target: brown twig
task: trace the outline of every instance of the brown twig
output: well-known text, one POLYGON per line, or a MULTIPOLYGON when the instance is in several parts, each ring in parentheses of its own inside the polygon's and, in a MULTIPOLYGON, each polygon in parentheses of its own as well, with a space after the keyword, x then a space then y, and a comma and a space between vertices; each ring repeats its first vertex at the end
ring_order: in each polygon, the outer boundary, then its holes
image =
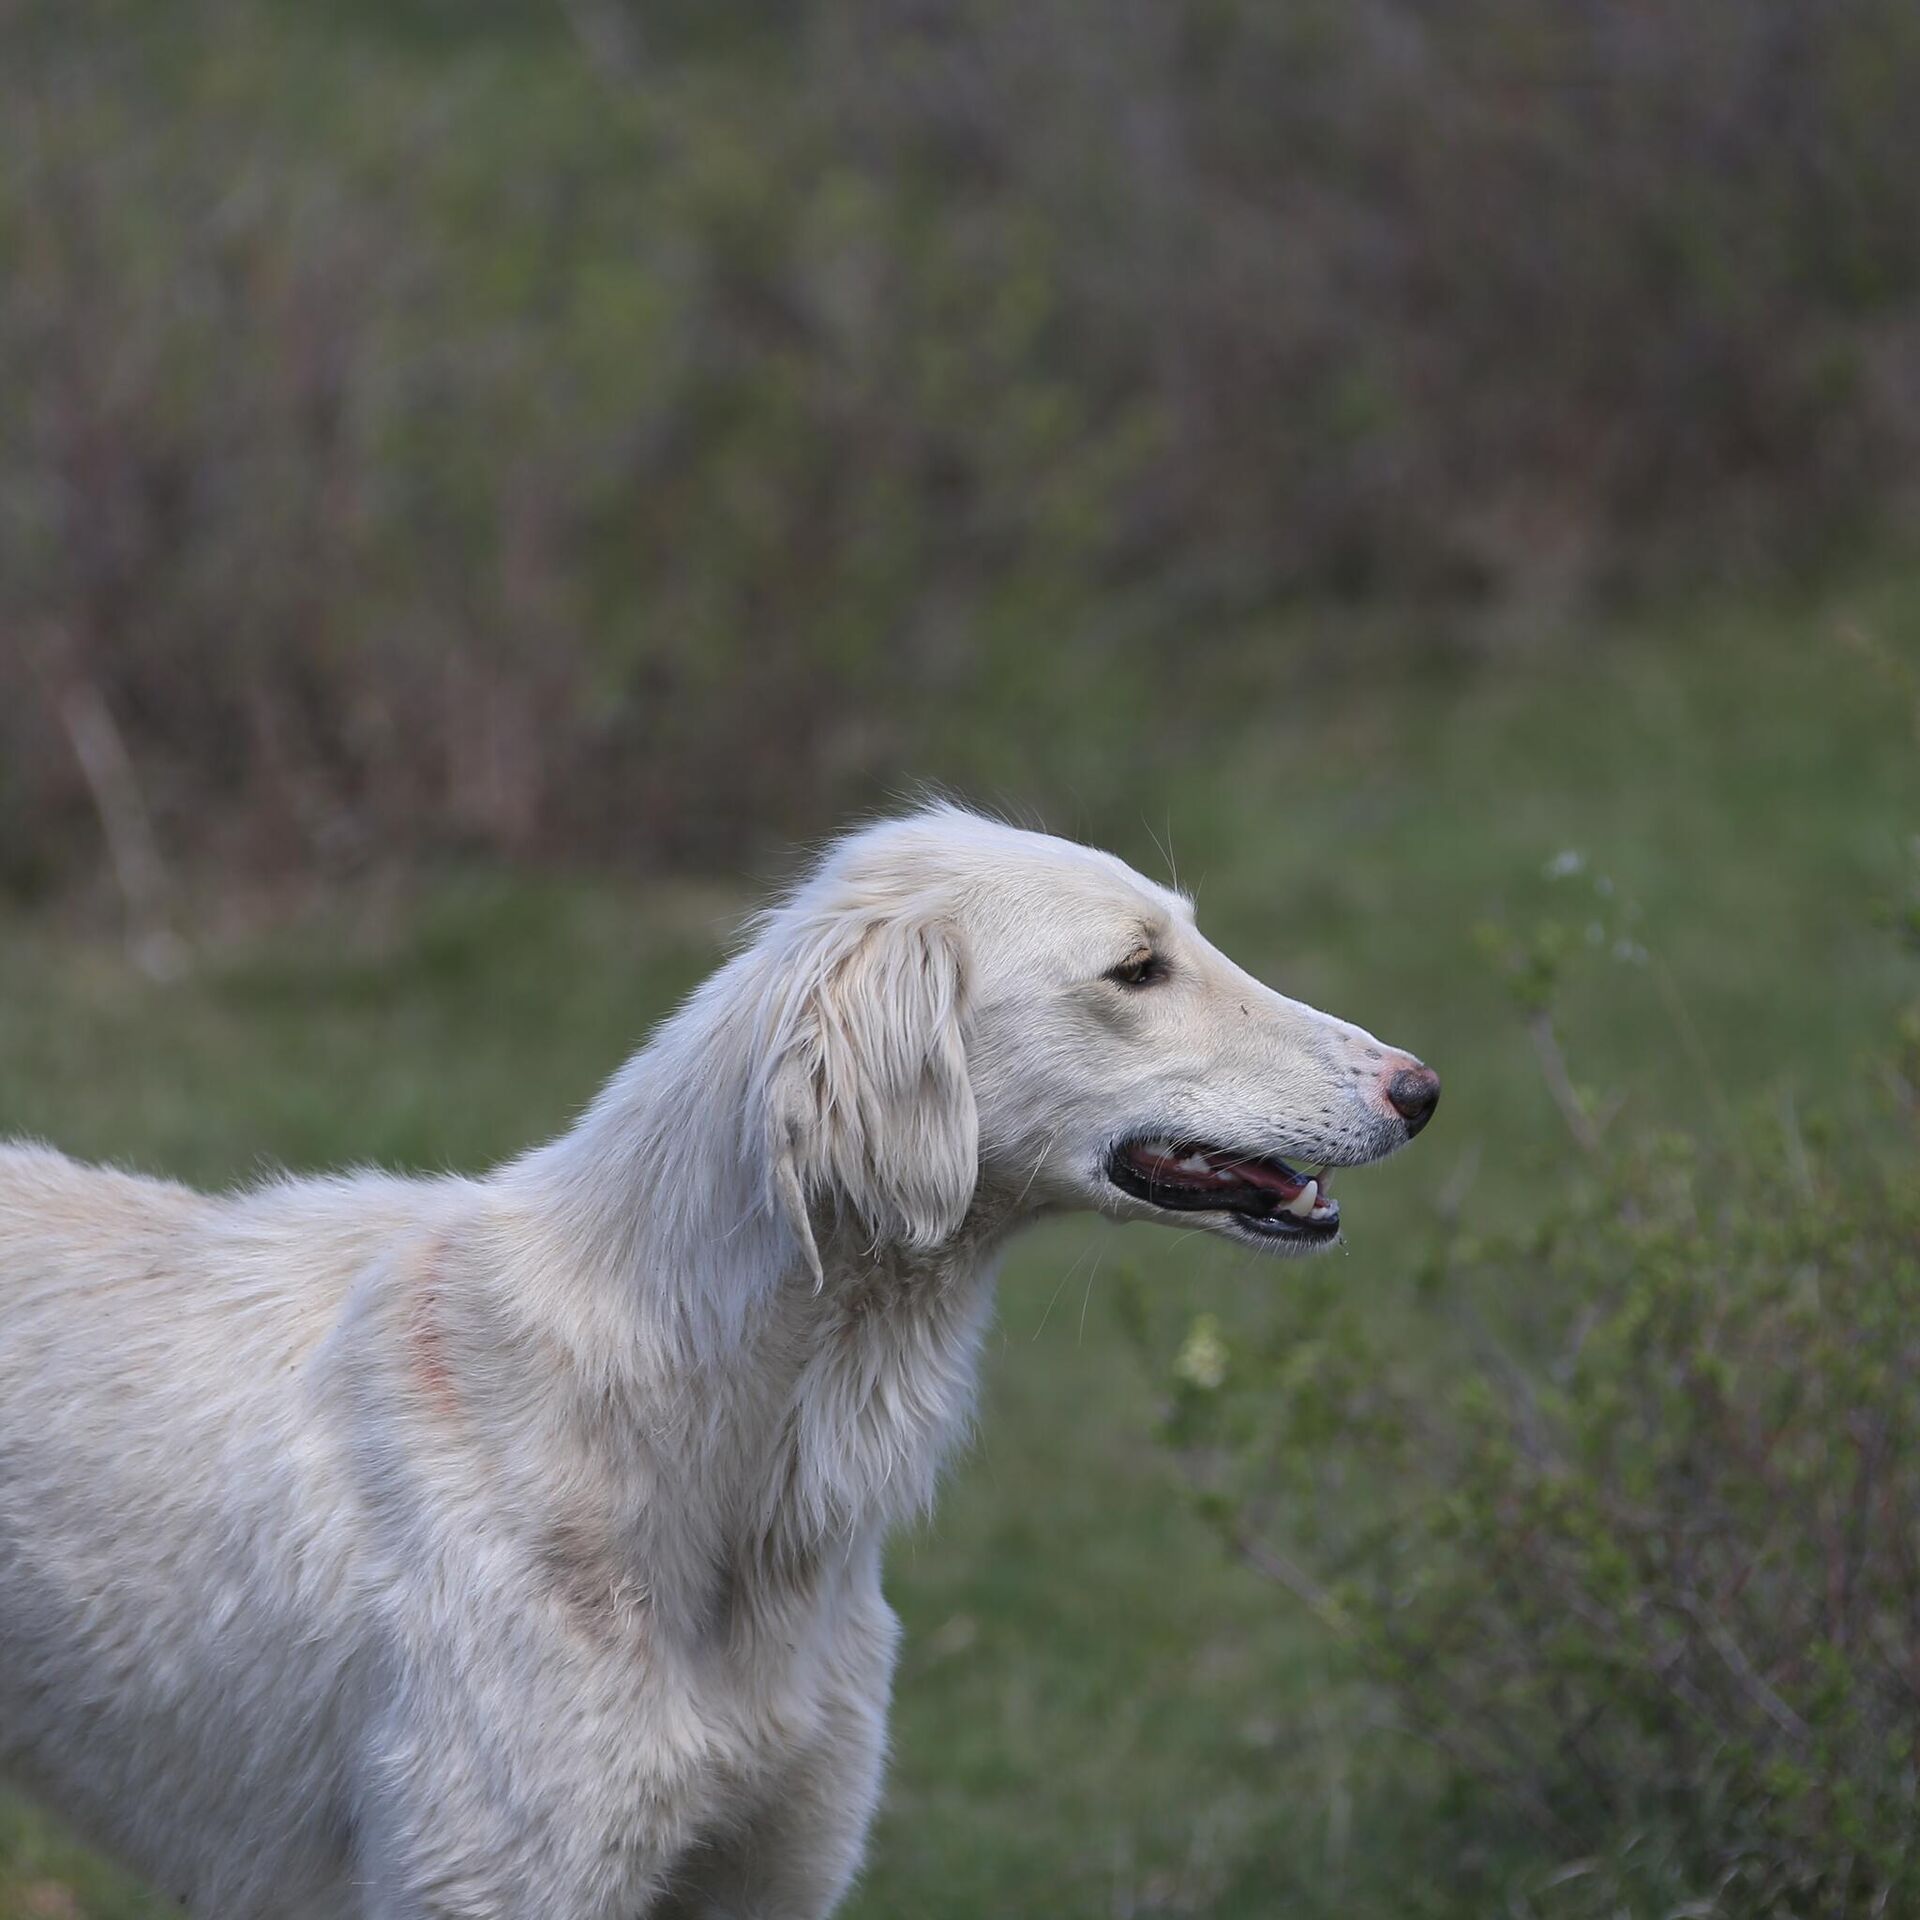
POLYGON ((135 964, 154 978, 174 978, 184 967, 186 946, 171 924, 172 889, 131 757, 103 696, 92 682, 75 677, 60 690, 57 702, 60 718, 98 817, 125 912, 128 951, 135 964))
POLYGON ((1573 1084, 1548 1011, 1542 1009, 1529 1017, 1528 1028, 1548 1090, 1575 1142, 1589 1155, 1598 1155, 1600 1144, 1598 1133, 1573 1084))

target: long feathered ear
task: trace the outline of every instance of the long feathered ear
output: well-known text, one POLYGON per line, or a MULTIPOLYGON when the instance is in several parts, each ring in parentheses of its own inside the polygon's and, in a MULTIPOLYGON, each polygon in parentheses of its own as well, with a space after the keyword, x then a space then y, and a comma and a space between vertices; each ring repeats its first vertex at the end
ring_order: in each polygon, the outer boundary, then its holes
POLYGON ((836 917, 787 954, 766 1054, 765 1107, 775 1191, 817 1281, 823 1276, 809 1218, 811 1202, 829 1194, 850 1204, 876 1243, 927 1249, 952 1236, 964 1218, 977 1183, 978 1123, 964 1048, 964 961, 956 932, 940 918, 908 914, 836 917))

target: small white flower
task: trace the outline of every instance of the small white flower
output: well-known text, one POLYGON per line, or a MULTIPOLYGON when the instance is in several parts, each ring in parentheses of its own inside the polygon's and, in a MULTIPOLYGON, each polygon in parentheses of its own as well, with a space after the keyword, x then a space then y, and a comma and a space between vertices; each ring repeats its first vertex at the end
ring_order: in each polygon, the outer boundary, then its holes
POLYGON ((1586 857, 1580 850, 1568 848, 1556 853, 1545 865, 1543 872, 1545 877, 1551 880, 1563 879, 1577 875, 1585 869, 1586 857))
POLYGON ((1228 1362, 1228 1350, 1215 1315, 1203 1314, 1196 1317, 1173 1363, 1173 1371, 1178 1378, 1203 1391, 1216 1391, 1224 1383, 1228 1362))

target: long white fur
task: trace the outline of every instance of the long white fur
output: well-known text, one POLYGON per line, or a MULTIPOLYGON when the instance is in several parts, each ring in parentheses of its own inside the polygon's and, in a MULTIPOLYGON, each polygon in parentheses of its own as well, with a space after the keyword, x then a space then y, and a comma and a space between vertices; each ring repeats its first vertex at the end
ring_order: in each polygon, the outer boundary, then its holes
POLYGON ((481 1179, 406 1180, 373 1173, 276 1182, 219 1199, 22 1146, 0 1149, 0 1770, 201 1916, 352 1916, 354 1920, 669 1920, 670 1915, 805 1920, 832 1910, 855 1874, 880 1785, 896 1625, 879 1585, 887 1529, 925 1504, 968 1419, 996 1257, 1014 1227, 1063 1206, 1150 1218, 1100 1171, 1115 1139, 1157 1129, 1315 1162, 1373 1159, 1406 1137, 1380 1088, 1408 1057, 1259 985, 1200 939, 1188 903, 1095 851, 940 807, 845 838, 556 1140, 481 1179), (1171 960, 1167 983, 1133 992, 1103 978, 1145 940, 1171 960))

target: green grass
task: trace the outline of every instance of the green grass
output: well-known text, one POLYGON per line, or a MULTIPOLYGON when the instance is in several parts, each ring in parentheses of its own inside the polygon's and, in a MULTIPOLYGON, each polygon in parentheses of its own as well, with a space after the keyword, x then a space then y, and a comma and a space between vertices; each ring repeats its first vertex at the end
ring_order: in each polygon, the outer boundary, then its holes
MULTIPOLYGON (((1905 983, 1870 906, 1904 885, 1920 820, 1920 761, 1910 700, 1835 635, 1845 620, 1920 659, 1920 595, 1898 582, 1782 609, 1702 604, 1671 620, 1444 676, 1359 664, 1298 697, 1253 652, 1207 751, 1146 759, 1137 817, 1077 823, 1155 870, 1166 832, 1209 931, 1269 979, 1425 1053, 1446 1075, 1446 1102, 1416 1152, 1347 1184, 1346 1290, 1422 1342, 1437 1312, 1414 1279, 1437 1191, 1452 1182, 1481 1214, 1513 1220, 1561 1149, 1558 1120, 1473 929, 1550 904, 1632 934, 1659 966, 1596 961, 1571 991, 1564 1024, 1575 1071, 1624 1092, 1636 1112, 1711 1126, 1720 1101, 1781 1087, 1807 1102, 1840 1098, 1905 983), (1585 856, 1581 877, 1549 883, 1542 866, 1566 848, 1585 856), (1658 971, 1668 974, 1698 1045, 1679 1030, 1658 971)), ((1419 1760, 1366 1730, 1363 1701, 1315 1630, 1282 1595, 1223 1559, 1152 1442, 1155 1388, 1115 1326, 1112 1288, 1123 1266, 1165 1302, 1168 1328, 1203 1307, 1245 1321, 1290 1277, 1196 1238, 1075 1222, 1032 1237, 1008 1267, 979 1433, 933 1524, 896 1544, 889 1585, 907 1623, 890 1793, 856 1916, 1375 1915, 1479 1913, 1443 1881, 1409 1882, 1424 1805, 1419 1760)), ((477 1167, 560 1125, 661 1010, 711 965, 742 894, 636 893, 547 879, 452 875, 382 914, 349 903, 212 957, 176 986, 141 981, 107 942, 40 920, 0 928, 0 1129, 203 1181, 241 1180, 264 1163, 477 1167)), ((0 1812, 0 1918, 140 1913, 139 1898, 25 1814, 0 1812)))

